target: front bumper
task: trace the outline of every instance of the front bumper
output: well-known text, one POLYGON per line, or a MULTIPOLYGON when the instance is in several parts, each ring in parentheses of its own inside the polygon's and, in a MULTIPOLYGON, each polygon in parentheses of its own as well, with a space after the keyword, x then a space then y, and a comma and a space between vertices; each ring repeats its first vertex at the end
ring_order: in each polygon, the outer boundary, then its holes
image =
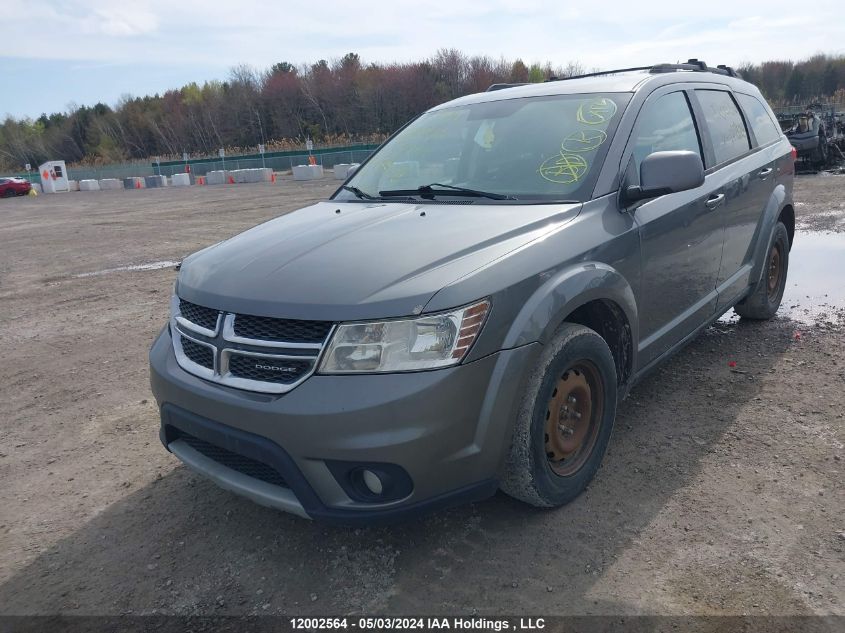
POLYGON ((306 517, 351 524, 406 517, 417 512, 491 496, 496 490, 498 473, 510 441, 511 426, 518 409, 524 370, 533 363, 540 346, 535 344, 500 352, 455 368, 415 373, 332 376, 314 375, 291 392, 278 396, 247 392, 212 384, 185 372, 176 362, 167 328, 156 341, 150 353, 152 390, 162 410, 161 441, 187 465, 224 487, 266 505, 306 517), (364 500, 351 493, 338 464, 383 464, 406 474, 411 484, 401 498, 386 501, 364 500), (193 438, 274 468, 284 480, 285 485, 274 485, 228 467, 195 449, 184 437, 193 438))

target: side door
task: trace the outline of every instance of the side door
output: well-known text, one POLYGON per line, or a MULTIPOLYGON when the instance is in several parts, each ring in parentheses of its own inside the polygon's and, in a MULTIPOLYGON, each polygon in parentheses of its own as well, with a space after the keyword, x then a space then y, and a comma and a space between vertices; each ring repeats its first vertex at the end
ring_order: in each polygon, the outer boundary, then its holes
MULTIPOLYGON (((717 294, 715 290, 723 242, 723 225, 716 210, 724 202, 724 191, 707 180, 704 185, 693 190, 663 195, 627 209, 638 226, 641 245, 641 279, 638 298, 640 340, 638 348, 640 368, 648 365, 713 316, 716 306, 717 294)), ((622 160, 626 168, 626 183, 633 184, 639 183, 639 167, 645 157, 656 151, 685 150, 697 152, 707 166, 699 131, 687 91, 678 86, 670 86, 658 90, 647 98, 637 118, 622 160)))
POLYGON ((694 104, 700 113, 705 147, 710 152, 711 162, 707 169, 708 177, 724 189, 725 199, 719 210, 719 216, 726 231, 721 262, 717 281, 718 301, 717 311, 721 311, 732 305, 748 286, 750 272, 753 240, 765 204, 767 187, 775 181, 773 164, 767 164, 755 147, 746 121, 733 95, 727 87, 715 85, 694 90, 694 104))

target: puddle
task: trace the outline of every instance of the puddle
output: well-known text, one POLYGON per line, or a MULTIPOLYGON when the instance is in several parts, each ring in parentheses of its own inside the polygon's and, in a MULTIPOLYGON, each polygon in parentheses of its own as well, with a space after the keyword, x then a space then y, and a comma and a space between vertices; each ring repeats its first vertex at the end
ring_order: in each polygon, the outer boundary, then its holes
POLYGON ((142 271, 155 270, 177 266, 180 261, 161 261, 143 264, 131 265, 74 275, 75 278, 81 278, 104 275, 117 272, 134 271, 142 271))
MULTIPOLYGON (((845 319, 845 233, 821 232, 798 232, 790 252, 789 267, 785 291, 778 313, 778 317, 784 317, 806 325, 812 325, 827 321, 837 322, 845 319)), ((719 319, 720 324, 733 324, 739 319, 736 313, 731 310, 719 319)))
POLYGON ((803 323, 812 324, 826 319, 835 320, 835 313, 845 311, 845 233, 823 232, 797 232, 790 254, 788 274, 784 296, 778 314, 803 323))

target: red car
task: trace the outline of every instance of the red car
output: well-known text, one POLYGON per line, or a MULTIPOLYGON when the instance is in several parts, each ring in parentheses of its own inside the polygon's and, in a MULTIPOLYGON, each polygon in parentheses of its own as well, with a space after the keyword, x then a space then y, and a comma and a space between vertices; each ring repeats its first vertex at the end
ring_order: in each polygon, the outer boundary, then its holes
POLYGON ((9 178, 0 178, 0 197, 10 197, 27 195, 32 188, 31 184, 27 180, 14 177, 9 178))

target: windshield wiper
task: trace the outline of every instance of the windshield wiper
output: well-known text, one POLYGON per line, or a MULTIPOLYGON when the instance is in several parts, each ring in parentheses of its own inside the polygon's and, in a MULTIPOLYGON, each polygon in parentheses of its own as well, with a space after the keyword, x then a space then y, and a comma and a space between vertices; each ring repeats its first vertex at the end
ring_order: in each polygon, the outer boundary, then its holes
POLYGON ((341 188, 352 193, 360 199, 375 200, 379 200, 379 198, 363 191, 357 187, 348 185, 342 185, 341 188))
POLYGON ((432 183, 428 185, 422 185, 416 189, 396 190, 389 190, 379 191, 379 195, 386 197, 416 195, 431 196, 442 194, 471 197, 486 198, 497 200, 517 200, 513 196, 483 191, 440 183, 432 183), (439 191, 434 189, 434 187, 444 188, 450 191, 439 191))
MULTIPOLYGON (((341 188, 354 194, 359 200, 378 201, 382 202, 386 201, 395 202, 395 199, 392 195, 390 198, 379 196, 374 196, 365 192, 357 187, 349 185, 342 185, 341 188)), ((416 202, 412 197, 405 197, 403 201, 410 202, 416 202)))

